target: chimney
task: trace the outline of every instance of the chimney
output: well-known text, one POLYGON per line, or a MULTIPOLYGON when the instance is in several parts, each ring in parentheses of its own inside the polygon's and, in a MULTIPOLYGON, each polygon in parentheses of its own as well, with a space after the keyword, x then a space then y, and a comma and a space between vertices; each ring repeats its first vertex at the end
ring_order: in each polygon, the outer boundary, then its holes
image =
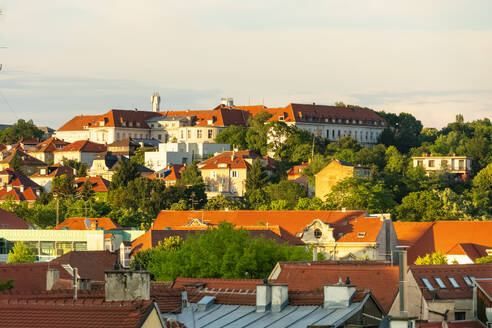
POLYGON ((150 272, 143 270, 128 270, 120 269, 119 264, 116 262, 114 270, 105 271, 105 301, 125 301, 146 300, 150 300, 150 272))
POLYGON ((48 291, 52 290, 53 287, 60 274, 58 269, 50 268, 48 268, 46 274, 46 290, 48 291))
POLYGON ((408 303, 407 280, 407 273, 408 269, 407 258, 407 246, 397 246, 397 250, 399 267, 399 303, 400 317, 404 318, 408 317, 408 303))
POLYGON ((257 285, 256 294, 256 312, 265 312, 270 309, 272 301, 272 286, 267 282, 269 281, 266 281, 262 284, 257 285))
POLYGON ((92 220, 90 223, 90 230, 97 230, 97 220, 92 220))
POLYGON ((347 307, 351 304, 351 300, 356 290, 355 285, 347 284, 340 282, 336 284, 326 285, 324 287, 324 308, 340 308, 347 307))
POLYGON ((288 302, 288 284, 272 284, 271 287, 271 306, 272 312, 280 312, 287 306, 288 302))

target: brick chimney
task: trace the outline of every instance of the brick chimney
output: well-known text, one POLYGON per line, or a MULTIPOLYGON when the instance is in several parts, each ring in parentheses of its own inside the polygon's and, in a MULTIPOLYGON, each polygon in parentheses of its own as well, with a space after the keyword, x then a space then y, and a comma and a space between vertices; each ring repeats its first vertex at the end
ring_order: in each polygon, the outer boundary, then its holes
POLYGON ((125 270, 120 268, 118 262, 115 266, 114 270, 105 271, 105 301, 125 301, 146 300, 150 300, 150 272, 143 270, 125 270))

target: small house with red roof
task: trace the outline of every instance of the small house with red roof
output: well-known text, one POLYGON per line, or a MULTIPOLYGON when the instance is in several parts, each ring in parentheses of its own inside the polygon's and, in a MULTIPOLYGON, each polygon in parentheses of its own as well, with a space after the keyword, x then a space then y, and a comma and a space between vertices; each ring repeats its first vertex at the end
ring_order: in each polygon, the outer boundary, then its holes
POLYGON ((55 150, 61 149, 65 146, 69 144, 69 143, 59 139, 52 137, 39 143, 30 149, 28 153, 32 156, 40 160, 45 163, 49 164, 54 162, 54 154, 55 150))
POLYGON ((247 175, 255 159, 260 159, 267 170, 272 170, 274 166, 273 160, 268 156, 263 157, 252 151, 247 150, 231 151, 225 151, 217 155, 203 161, 197 165, 202 174, 206 187, 206 192, 208 197, 213 197, 221 194, 226 196, 235 197, 243 197, 246 191, 246 183, 247 175))
POLYGON ((46 166, 46 164, 40 160, 19 149, 13 149, 4 154, 3 158, 1 158, 0 163, 0 169, 5 169, 11 167, 13 162, 16 161, 22 171, 27 175, 33 174, 38 171, 39 168, 46 166))
POLYGON ((174 164, 176 165, 169 165, 162 169, 149 175, 148 178, 152 180, 160 180, 165 182, 166 186, 168 186, 175 185, 177 181, 180 177, 182 172, 186 169, 186 165, 174 164))
POLYGON ((42 187, 27 177, 22 173, 11 168, 6 168, 0 172, 0 202, 4 201, 11 200, 18 202, 26 201, 32 204, 40 196, 42 191, 42 187))
POLYGON ((492 254, 492 221, 436 221, 434 222, 395 222, 394 225, 399 242, 402 245, 409 246, 408 251, 408 258, 409 264, 413 264, 418 257, 423 257, 428 254, 438 251, 442 252, 447 257, 448 263, 470 264, 475 262, 477 258, 484 257, 492 254))
POLYGON ((152 229, 159 230, 175 229, 179 230, 204 229, 215 226, 224 221, 231 223, 238 227, 243 227, 263 225, 267 227, 275 226, 308 245, 316 246, 318 252, 322 252, 328 259, 341 260, 365 259, 376 260, 390 260, 392 252, 397 245, 397 238, 389 215, 368 215, 363 211, 265 211, 245 210, 223 211, 165 211, 160 212, 153 224, 152 229))
POLYGON ((74 217, 68 218, 52 229, 57 230, 103 230, 122 229, 122 227, 114 222, 109 218, 91 218, 74 217))
POLYGON ((92 165, 93 161, 97 154, 106 151, 106 145, 97 143, 87 140, 78 140, 61 148, 54 151, 54 163, 61 163, 65 159, 72 160, 84 163, 89 169, 92 165))
POLYGON ((42 186, 45 192, 50 192, 52 188, 52 183, 54 178, 62 175, 71 176, 75 176, 75 169, 71 167, 60 164, 51 165, 44 167, 40 168, 38 172, 30 176, 31 180, 42 186))
POLYGON ((79 191, 82 191, 86 182, 88 182, 91 186, 92 190, 95 194, 96 199, 106 199, 109 191, 110 181, 107 180, 99 176, 92 176, 90 177, 79 177, 73 180, 78 192, 79 191))
MULTIPOLYGON (((98 176, 110 181, 122 162, 129 161, 128 157, 121 155, 116 155, 110 152, 104 152, 96 155, 91 166, 88 171, 89 176, 94 177, 98 176)), ((137 169, 141 177, 147 177, 154 173, 152 170, 142 165, 137 164, 137 169)))

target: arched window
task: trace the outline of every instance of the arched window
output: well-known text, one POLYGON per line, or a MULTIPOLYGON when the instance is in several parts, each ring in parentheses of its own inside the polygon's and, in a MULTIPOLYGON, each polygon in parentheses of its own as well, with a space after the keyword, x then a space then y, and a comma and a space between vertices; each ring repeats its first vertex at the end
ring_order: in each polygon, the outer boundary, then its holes
POLYGON ((317 237, 317 239, 321 238, 322 235, 322 231, 321 230, 317 228, 317 229, 314 230, 314 235, 316 239, 317 237))

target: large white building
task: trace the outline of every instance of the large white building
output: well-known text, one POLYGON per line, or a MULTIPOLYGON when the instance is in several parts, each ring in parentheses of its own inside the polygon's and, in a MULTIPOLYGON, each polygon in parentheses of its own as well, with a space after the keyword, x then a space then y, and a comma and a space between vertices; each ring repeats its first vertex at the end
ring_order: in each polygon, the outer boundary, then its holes
POLYGON ((211 110, 159 111, 160 97, 155 94, 152 98, 153 111, 125 110, 111 110, 107 113, 102 115, 76 116, 60 128, 56 133, 57 138, 70 142, 87 139, 99 143, 111 143, 128 138, 143 139, 154 139, 162 142, 213 143, 218 133, 223 129, 231 125, 246 125, 250 117, 265 111, 272 115, 269 121, 279 121, 308 131, 318 136, 327 138, 331 141, 335 141, 344 136, 351 136, 363 144, 369 145, 378 143, 380 135, 387 125, 384 119, 371 109, 359 107, 341 107, 312 104, 289 104, 285 107, 271 108, 263 106, 234 106, 232 101, 228 101, 211 110))

